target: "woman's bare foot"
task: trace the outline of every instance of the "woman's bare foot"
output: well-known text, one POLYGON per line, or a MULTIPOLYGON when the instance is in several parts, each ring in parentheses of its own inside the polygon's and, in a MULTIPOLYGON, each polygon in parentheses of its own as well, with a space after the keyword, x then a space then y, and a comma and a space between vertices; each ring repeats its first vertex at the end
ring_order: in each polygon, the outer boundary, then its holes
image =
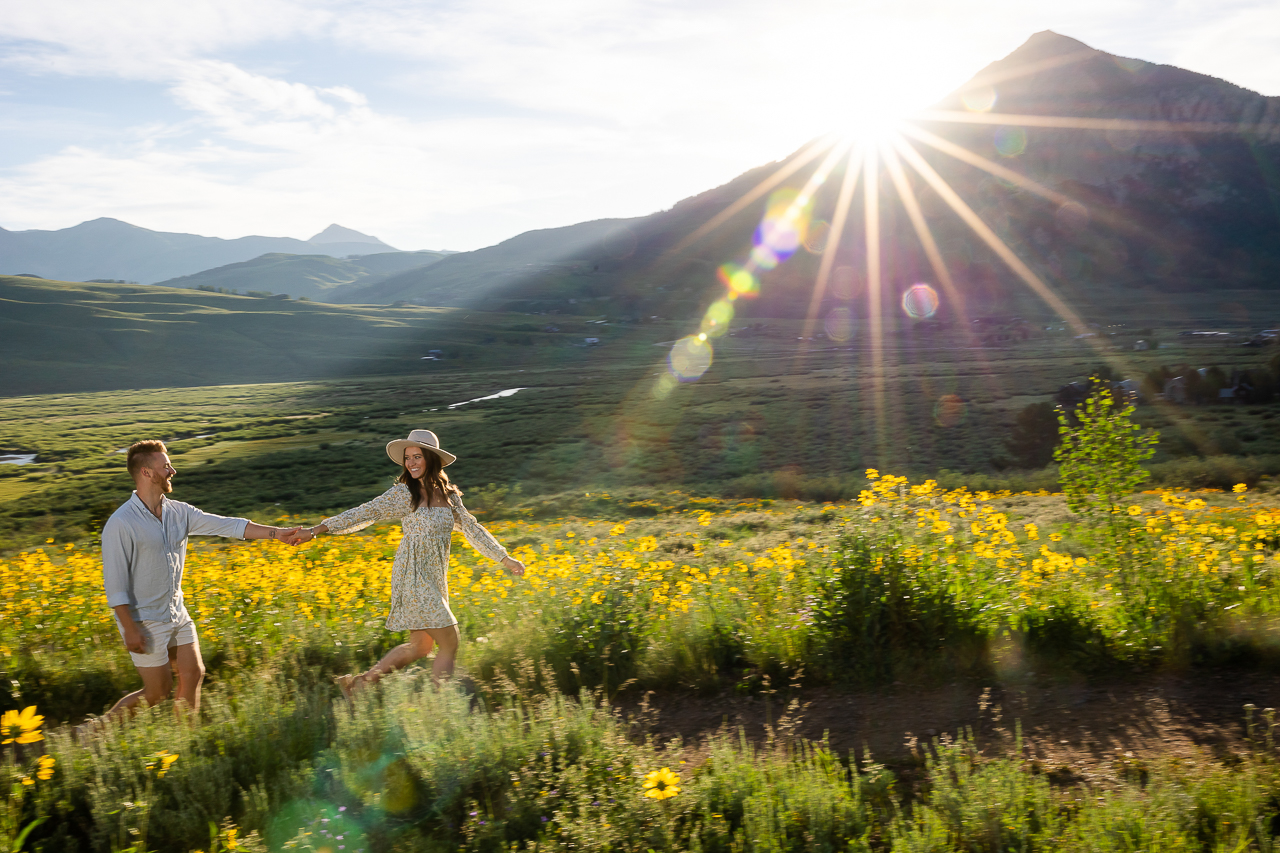
POLYGON ((358 674, 346 674, 334 677, 333 679, 342 692, 344 697, 348 702, 352 702, 355 691, 363 686, 365 681, 365 675, 362 673, 358 674))

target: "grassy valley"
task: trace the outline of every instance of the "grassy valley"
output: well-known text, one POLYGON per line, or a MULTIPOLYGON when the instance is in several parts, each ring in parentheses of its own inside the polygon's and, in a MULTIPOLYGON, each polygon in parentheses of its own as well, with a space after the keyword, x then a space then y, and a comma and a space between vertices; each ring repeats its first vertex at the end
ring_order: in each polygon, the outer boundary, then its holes
MULTIPOLYGON (((69 304, 45 303, 47 325, 14 323, 30 336, 27 348, 47 348, 30 385, 57 379, 79 393, 10 396, 0 408, 0 450, 37 455, 32 465, 0 465, 0 544, 11 548, 49 536, 88 536, 129 490, 119 449, 143 436, 170 439, 179 471, 178 495, 216 511, 318 513, 354 503, 384 488, 394 471, 381 451, 385 442, 423 425, 437 431, 462 457, 451 470, 486 511, 560 511, 598 488, 621 489, 642 501, 656 490, 679 487, 692 493, 830 500, 856 495, 867 467, 987 488, 1056 488, 1053 471, 1024 471, 1006 452, 1019 413, 1103 365, 1136 379, 1163 365, 1266 370, 1273 352, 1181 336, 1177 326, 1146 330, 1162 347, 1134 353, 1128 340, 1144 330, 1115 326, 1115 337, 1079 339, 1055 326, 1018 341, 984 345, 970 330, 919 324, 892 329, 878 351, 864 326, 850 343, 805 339, 801 321, 775 320, 718 340, 712 368, 698 381, 664 386, 669 343, 687 330, 674 322, 627 323, 561 315, 494 314, 455 309, 341 307, 153 288, 40 283, 17 279, 15 287, 66 296, 69 304), (155 384, 188 369, 192 387, 93 391, 116 383, 155 384), (467 402, 513 388, 524 389, 504 398, 467 402), (65 318, 86 318, 78 329, 65 318)), ((1273 404, 1139 408, 1139 421, 1163 433, 1153 470, 1160 482, 1191 486, 1255 484, 1280 471, 1280 435, 1273 426, 1280 406, 1273 404)), ((1164 308, 1230 323, 1246 292, 1214 303, 1169 300, 1164 308)))
POLYGON ((378 280, 410 270, 428 266, 446 257, 442 252, 392 252, 341 259, 323 255, 301 255, 278 253, 268 253, 254 259, 159 282, 157 286, 246 294, 283 294, 293 298, 321 301, 350 301, 332 298, 337 294, 355 286, 366 287, 378 280))

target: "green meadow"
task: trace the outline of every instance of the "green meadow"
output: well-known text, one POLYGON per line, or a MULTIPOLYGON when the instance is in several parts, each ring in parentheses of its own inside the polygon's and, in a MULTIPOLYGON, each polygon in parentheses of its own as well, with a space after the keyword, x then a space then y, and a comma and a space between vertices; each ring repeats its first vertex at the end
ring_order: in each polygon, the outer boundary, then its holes
POLYGON ((1010 449, 1023 412, 1100 369, 1137 380, 1164 366, 1277 372, 1274 349, 1238 345, 1268 306, 1194 294, 1169 297, 1158 317, 1116 324, 1123 302, 1088 317, 1094 337, 1082 338, 1046 318, 990 322, 985 337, 953 324, 893 319, 877 340, 866 322, 838 341, 799 320, 742 316, 698 381, 671 382, 665 357, 688 324, 588 313, 574 302, 545 315, 389 306, 339 306, 160 288, 46 283, 3 278, 5 372, 0 452, 36 455, 31 465, 0 465, 0 548, 9 615, 0 646, 9 733, 21 730, 25 706, 45 715, 43 741, 2 747, 11 786, 0 836, 13 850, 117 851, 770 850, 1273 850, 1280 783, 1271 711, 1242 708, 1251 687, 1237 687, 1217 746, 1147 740, 1130 751, 1047 722, 1003 716, 987 697, 992 687, 1012 697, 1221 674, 1266 678, 1277 666, 1274 477, 1280 470, 1279 403, 1137 407, 1136 421, 1160 432, 1151 486, 1226 492, 1134 496, 1124 524, 1103 532, 1066 510, 1054 467, 1021 467, 1010 449), (379 494, 396 474, 383 445, 417 427, 433 428, 460 460, 449 469, 473 510, 535 568, 519 587, 488 571, 459 543, 452 582, 464 630, 463 679, 438 691, 414 668, 346 707, 328 677, 365 666, 400 639, 380 627, 390 539, 386 527, 296 553, 219 542, 198 546, 190 563, 210 674, 200 726, 179 725, 166 705, 123 725, 75 737, 70 727, 132 686, 135 676, 98 601, 95 532, 130 491, 122 450, 138 438, 164 438, 178 470, 174 496, 215 512, 306 522, 379 494), (759 707, 752 723, 686 722, 688 707, 759 707), (918 707, 947 692, 968 696, 966 711, 944 725, 918 707), (1237 332, 1231 343, 1203 343, 1178 333, 1208 326, 1237 332), (846 709, 868 702, 881 716, 854 725, 846 709))
MULTIPOLYGON (((179 472, 178 495, 215 511, 309 513, 347 506, 379 491, 395 473, 381 448, 416 427, 433 428, 461 458, 450 471, 485 511, 500 513, 521 505, 544 512, 591 488, 830 500, 856 496, 868 467, 980 488, 1056 489, 1053 469, 1028 470, 1007 452, 1019 412, 1105 365, 1118 377, 1140 378, 1162 365, 1276 371, 1274 350, 1201 344, 1177 333, 1200 325, 1192 320, 1152 329, 1100 324, 1094 339, 1078 339, 1061 325, 1029 326, 1028 336, 984 345, 960 327, 922 323, 889 325, 878 348, 867 324, 857 325, 849 341, 834 341, 798 320, 760 319, 715 342, 715 362, 699 380, 671 385, 663 379, 670 344, 689 330, 674 321, 625 322, 603 315, 491 314, 463 309, 345 307, 123 285, 43 285, 68 303, 42 303, 45 327, 15 312, 4 321, 26 337, 5 336, 5 348, 35 351, 30 369, 6 352, 10 391, 69 383, 77 393, 8 396, 0 407, 0 451, 37 455, 31 465, 0 465, 0 549, 91 534, 129 491, 120 449, 145 436, 168 440, 179 472), (1140 335, 1160 342, 1154 351, 1131 350, 1140 335), (180 375, 186 387, 145 387, 180 375), (515 395, 469 403, 514 387, 515 395), (106 384, 139 390, 94 390, 106 384), (67 312, 83 321, 73 330, 67 312)), ((1152 467, 1157 484, 1226 488, 1240 481, 1254 486, 1280 471, 1279 402, 1258 405, 1140 406, 1137 419, 1163 436, 1152 467)), ((1231 322, 1233 308, 1199 298, 1205 324, 1231 322)), ((29 279, 0 280, 6 296, 16 300, 29 279)), ((1168 311, 1196 311, 1195 300, 1171 298, 1168 311)))

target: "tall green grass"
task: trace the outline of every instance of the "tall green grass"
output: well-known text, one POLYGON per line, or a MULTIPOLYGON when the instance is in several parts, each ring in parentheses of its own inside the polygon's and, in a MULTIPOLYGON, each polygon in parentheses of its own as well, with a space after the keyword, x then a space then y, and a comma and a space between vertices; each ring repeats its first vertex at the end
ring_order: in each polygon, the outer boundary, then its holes
POLYGON ((56 733, 45 743, 58 764, 53 779, 25 787, 21 820, 46 819, 28 837, 26 849, 44 851, 175 851, 237 849, 420 853, 517 850, 680 851, 1024 851, 1271 850, 1280 820, 1280 770, 1269 735, 1232 762, 1118 759, 1114 782, 1102 787, 1062 781, 1025 756, 1019 740, 988 755, 965 733, 918 747, 918 769, 900 777, 868 756, 843 755, 777 727, 755 744, 734 732, 720 732, 699 745, 656 741, 597 696, 533 693, 515 682, 486 699, 453 686, 436 689, 422 670, 391 676, 350 706, 314 683, 294 689, 277 677, 211 693, 204 727, 181 725, 162 707, 80 742, 56 733), (678 775, 679 792, 661 801, 645 796, 647 776, 665 768, 678 775))

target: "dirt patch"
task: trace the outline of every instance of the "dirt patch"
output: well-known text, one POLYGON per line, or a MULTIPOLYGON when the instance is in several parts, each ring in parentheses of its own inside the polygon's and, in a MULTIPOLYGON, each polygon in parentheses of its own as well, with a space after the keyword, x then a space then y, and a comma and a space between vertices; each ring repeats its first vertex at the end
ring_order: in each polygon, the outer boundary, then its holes
POLYGON ((924 689, 900 685, 875 691, 845 691, 832 688, 802 689, 770 696, 649 694, 647 709, 635 700, 622 703, 622 712, 659 739, 679 737, 695 752, 714 732, 741 730, 752 742, 766 742, 771 726, 776 736, 797 736, 814 740, 825 737, 839 756, 868 748, 875 759, 888 764, 910 763, 919 745, 941 736, 956 737, 969 730, 988 754, 1010 754, 1020 725, 1024 756, 1052 773, 1068 767, 1077 781, 1108 785, 1132 762, 1174 758, 1192 761, 1213 759, 1230 763, 1248 748, 1245 704, 1257 706, 1255 738, 1265 738, 1263 709, 1280 707, 1280 674, 1223 672, 1119 678, 1105 681, 1073 682, 1031 680, 1014 684, 961 683, 924 689))

